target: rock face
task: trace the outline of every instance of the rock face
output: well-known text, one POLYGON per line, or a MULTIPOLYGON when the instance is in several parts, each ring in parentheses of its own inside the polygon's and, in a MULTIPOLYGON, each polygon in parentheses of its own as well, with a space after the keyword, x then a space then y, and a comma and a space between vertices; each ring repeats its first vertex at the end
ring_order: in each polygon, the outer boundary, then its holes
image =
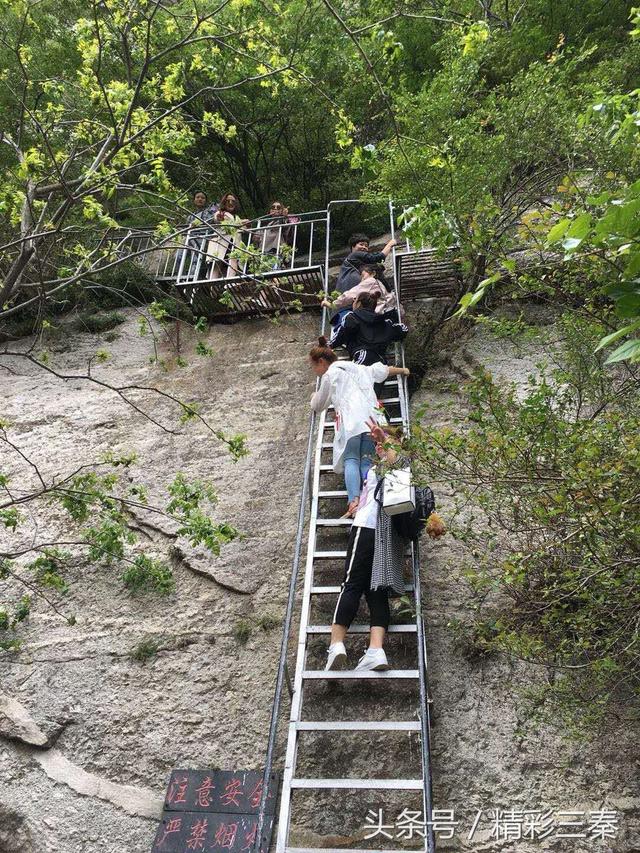
MULTIPOLYGON (((62 609, 77 616, 73 627, 39 603, 25 625, 23 650, 0 656, 0 683, 6 698, 0 706, 0 853, 143 853, 150 850, 167 778, 173 766, 259 769, 264 756, 290 571, 308 426, 308 401, 313 385, 305 354, 317 333, 317 316, 301 316, 275 325, 265 320, 211 328, 205 343, 215 351, 213 359, 191 356, 196 341, 182 334, 188 367, 179 367, 166 343, 158 344, 166 369, 148 363, 153 341, 139 335, 133 313, 110 343, 91 335, 75 335, 68 350, 50 353, 55 369, 84 372, 89 357, 105 346, 112 358, 94 374, 122 384, 155 385, 185 400, 202 400, 202 412, 214 426, 248 435, 251 454, 236 464, 200 424, 188 424, 178 436, 161 432, 113 395, 78 381, 66 384, 16 360, 16 376, 4 377, 1 415, 11 421, 11 438, 48 473, 67 472, 109 450, 138 452, 137 472, 158 498, 177 471, 214 483, 220 499, 214 515, 235 525, 246 534, 214 558, 178 539, 175 526, 142 510, 132 520, 148 551, 173 562, 177 591, 168 598, 128 595, 112 568, 77 569, 62 609), (130 656, 143 640, 157 650, 143 663, 130 656)), ((468 614, 469 601, 460 572, 465 546, 448 537, 423 549, 423 578, 434 712, 433 769, 436 808, 453 810, 460 825, 453 841, 440 840, 441 849, 499 851, 631 851, 640 849, 637 737, 586 745, 564 742, 555 731, 524 727, 518 691, 536 673, 494 659, 472 665, 456 646, 446 623, 468 614), (477 811, 493 809, 617 810, 620 832, 601 847, 591 840, 540 842, 491 840, 489 818, 483 818, 472 841, 467 838, 477 811)), ((428 417, 442 422, 459 402, 455 388, 475 362, 506 378, 523 379, 541 354, 533 343, 523 352, 476 331, 459 340, 415 395, 414 405, 428 405, 428 417)), ((392 821, 402 809, 419 808, 408 796, 371 792, 361 801, 340 795, 300 799, 293 833, 301 845, 370 846, 363 830, 367 809, 381 809, 392 821)), ((365 775, 375 760, 380 776, 411 778, 420 764, 416 735, 373 735, 357 741, 318 732, 304 775, 365 775)), ((399 693, 357 691, 347 684, 317 690, 319 719, 323 702, 339 716, 368 719, 387 716, 391 697, 402 719, 414 719, 416 701, 399 693)), ((138 391, 134 401, 175 428, 179 412, 138 391)), ((397 634, 393 660, 409 662, 416 651, 407 639, 397 634)), ((288 703, 284 701, 277 766, 281 766, 288 703)), ((57 531, 63 520, 53 509, 44 527, 57 531)), ((414 839, 383 840, 385 847, 417 846, 414 839)), ((450 485, 437 484, 445 518, 450 485)), ((8 458, 4 463, 29 482, 30 473, 8 458)), ((310 656, 325 654, 323 642, 311 645, 310 656)))
MULTIPOLYGON (((218 559, 177 539, 175 525, 141 510, 133 521, 142 544, 152 554, 172 561, 177 591, 167 598, 127 593, 113 568, 77 569, 60 607, 77 618, 72 627, 39 603, 24 626, 22 651, 0 654, 0 683, 7 698, 0 711, 0 806, 20 828, 22 844, 11 848, 0 835, 0 851, 37 851, 135 853, 150 850, 168 775, 174 765, 259 768, 265 750, 295 534, 313 379, 305 357, 317 333, 318 316, 307 315, 275 325, 267 320, 212 327, 205 341, 216 353, 210 358, 193 355, 196 340, 182 333, 183 354, 189 366, 177 367, 171 348, 159 342, 166 369, 147 363, 154 350, 150 337, 140 337, 134 312, 110 342, 89 334, 75 336, 66 352, 50 347, 51 366, 66 373, 85 372, 88 358, 101 348, 110 350, 110 362, 94 369, 96 377, 123 384, 155 385, 185 400, 201 400, 203 415, 217 428, 248 435, 250 455, 234 463, 223 446, 198 423, 178 424, 180 411, 141 392, 134 399, 157 419, 181 430, 180 436, 164 433, 113 395, 80 381, 65 383, 18 361, 11 365, 18 375, 2 376, 2 416, 11 421, 11 440, 39 463, 44 474, 66 473, 108 451, 137 451, 136 474, 159 499, 177 472, 212 483, 220 497, 213 516, 237 526, 245 536, 224 547, 218 559), (143 640, 156 644, 158 652, 141 664, 129 656, 143 640), (58 719, 68 719, 53 750, 41 752, 58 719)), ((1 464, 27 488, 31 473, 6 456, 1 464)), ((63 518, 52 509, 49 532, 59 530, 63 518)))
POLYGON ((8 696, 0 695, 0 736, 36 747, 44 747, 49 745, 49 738, 35 723, 24 706, 13 698, 8 696))

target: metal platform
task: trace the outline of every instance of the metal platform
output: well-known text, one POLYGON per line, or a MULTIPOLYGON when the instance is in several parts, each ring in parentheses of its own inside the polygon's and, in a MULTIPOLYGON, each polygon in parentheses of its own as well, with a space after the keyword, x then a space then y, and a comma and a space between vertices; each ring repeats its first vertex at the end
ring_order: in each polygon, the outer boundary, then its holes
MULTIPOLYGON (((318 309, 328 274, 332 202, 326 210, 306 212, 293 217, 295 222, 284 221, 276 224, 262 218, 234 228, 218 225, 179 228, 171 235, 160 239, 152 229, 117 229, 105 239, 117 257, 130 260, 139 265, 161 285, 173 287, 198 315, 212 319, 239 318, 318 309), (228 244, 223 259, 214 253, 216 241, 228 244)), ((391 256, 394 282, 400 302, 405 305, 413 301, 431 298, 457 298, 461 283, 460 267, 452 250, 444 255, 429 247, 416 248, 405 239, 400 239, 391 256)), ((390 202, 390 228, 393 238, 396 233, 395 222, 398 212, 390 202)))
POLYGON ((317 295, 323 286, 322 266, 317 266, 272 271, 259 276, 245 275, 216 279, 204 279, 185 283, 175 282, 176 289, 197 315, 201 315, 213 319, 235 316, 240 318, 291 311, 320 308, 320 302, 317 295))

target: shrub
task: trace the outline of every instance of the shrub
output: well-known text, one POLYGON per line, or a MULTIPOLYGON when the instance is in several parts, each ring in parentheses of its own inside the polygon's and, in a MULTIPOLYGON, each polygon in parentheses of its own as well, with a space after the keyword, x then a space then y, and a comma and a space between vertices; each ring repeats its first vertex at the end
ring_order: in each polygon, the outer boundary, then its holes
POLYGON ((241 620, 234 626, 233 635, 237 642, 242 645, 246 644, 250 637, 252 632, 252 627, 250 622, 246 620, 241 620))
POLYGON ((144 664, 153 657, 155 657, 160 649, 160 641, 151 639, 145 639, 132 648, 129 654, 131 660, 144 664))
POLYGON ((105 313, 95 313, 93 314, 83 313, 77 316, 71 325, 74 330, 81 332, 87 332, 96 334, 110 330, 125 322, 125 317, 121 313, 114 311, 110 311, 105 313))
POLYGON ((125 570, 121 576, 125 586, 134 593, 145 591, 155 591, 162 595, 167 595, 174 591, 175 583, 171 569, 163 562, 154 560, 142 553, 136 557, 133 562, 125 570))

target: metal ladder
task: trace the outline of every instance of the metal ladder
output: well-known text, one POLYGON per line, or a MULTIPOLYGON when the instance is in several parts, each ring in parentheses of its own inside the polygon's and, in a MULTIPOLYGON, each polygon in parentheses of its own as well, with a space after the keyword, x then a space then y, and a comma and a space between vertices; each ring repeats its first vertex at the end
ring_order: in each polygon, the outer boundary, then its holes
MULTIPOLYGON (((432 801, 430 755, 430 715, 429 710, 426 647, 421 607, 418 545, 411 547, 412 582, 406 585, 406 593, 414 595, 415 623, 389 626, 389 634, 414 634, 416 642, 416 669, 394 669, 384 672, 329 671, 310 669, 307 664, 309 640, 319 635, 329 637, 331 625, 311 624, 312 600, 324 596, 338 597, 340 586, 317 584, 315 577, 317 566, 327 560, 344 560, 347 550, 318 550, 318 531, 324 528, 341 528, 347 534, 352 520, 338 518, 339 512, 330 512, 331 517, 321 517, 319 503, 328 501, 342 510, 347 495, 346 491, 323 488, 322 481, 333 469, 322 461, 322 454, 331 448, 334 423, 326 412, 317 417, 317 431, 314 439, 312 418, 307 459, 310 464, 312 452, 310 513, 295 672, 293 685, 289 684, 291 699, 286 753, 282 784, 276 853, 374 853, 364 850, 291 847, 289 841, 294 791, 339 789, 421 791, 425 824, 424 850, 430 853, 436 849, 432 822, 432 801), (305 732, 417 732, 420 738, 421 778, 302 778, 296 772, 301 744, 301 734, 305 732), (419 719, 364 721, 303 719, 305 687, 317 680, 335 681, 410 680, 417 684, 419 696, 419 719)), ((390 389, 391 396, 384 399, 385 406, 399 408, 399 414, 389 417, 392 424, 402 424, 406 433, 410 429, 406 377, 395 377, 384 383, 385 390, 390 389)), ((353 624, 348 634, 368 634, 369 625, 353 624)), ((404 366, 404 347, 396 345, 396 364, 404 366)), ((393 258, 394 289, 398 296, 397 264, 393 258)), ((328 259, 325 270, 325 290, 328 290, 328 259)), ((411 716, 409 708, 405 716, 411 716)))

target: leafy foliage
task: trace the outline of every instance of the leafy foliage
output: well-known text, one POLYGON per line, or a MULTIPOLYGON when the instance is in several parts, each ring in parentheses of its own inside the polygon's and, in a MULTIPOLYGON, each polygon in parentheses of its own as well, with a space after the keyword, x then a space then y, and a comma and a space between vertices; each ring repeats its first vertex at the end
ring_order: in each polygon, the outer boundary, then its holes
POLYGON ((222 546, 240 535, 235 528, 224 522, 213 522, 207 511, 216 504, 217 496, 210 485, 189 481, 180 473, 169 486, 166 509, 148 502, 144 485, 132 480, 130 470, 135 462, 135 453, 108 453, 102 463, 48 484, 42 479, 43 488, 16 498, 9 488, 10 482, 6 475, 2 481, 5 497, 3 501, 5 525, 24 541, 23 527, 30 516, 21 516, 12 504, 18 500, 21 506, 28 505, 32 511, 41 511, 42 502, 61 507, 67 518, 65 537, 67 549, 38 544, 37 530, 35 540, 25 547, 17 544, 14 550, 1 553, 0 583, 5 582, 14 597, 16 588, 26 587, 29 593, 20 598, 11 606, 0 609, 0 648, 7 650, 19 648, 18 626, 29 616, 32 599, 37 599, 71 624, 76 621, 72 614, 65 615, 59 604, 69 588, 65 570, 79 561, 97 566, 117 565, 123 567, 120 576, 124 586, 134 594, 150 592, 165 596, 176 589, 173 574, 168 564, 141 551, 136 535, 130 524, 130 510, 141 505, 150 511, 174 519, 179 523, 178 534, 218 555, 222 546), (34 552, 38 555, 29 562, 26 558, 34 552))
POLYGON ((468 410, 451 429, 434 430, 418 425, 412 440, 417 466, 430 480, 452 480, 456 485, 458 506, 456 535, 468 542, 477 558, 465 567, 465 575, 476 593, 481 616, 471 629, 472 644, 481 655, 495 650, 548 667, 556 676, 545 693, 575 723, 602 720, 611 704, 626 705, 628 715, 636 716, 640 708, 640 669, 635 648, 640 637, 640 520, 638 496, 640 477, 640 403, 634 378, 626 370, 611 372, 593 350, 602 328, 567 315, 563 320, 563 350, 556 370, 531 379, 524 396, 514 387, 498 387, 490 376, 481 372, 467 389, 468 410), (470 504, 477 508, 471 515, 462 508, 470 504))
POLYGON ((146 555, 142 554, 136 557, 131 564, 123 571, 122 578, 125 586, 133 592, 148 590, 156 591, 164 596, 174 591, 175 583, 171 570, 165 563, 152 559, 146 555))

